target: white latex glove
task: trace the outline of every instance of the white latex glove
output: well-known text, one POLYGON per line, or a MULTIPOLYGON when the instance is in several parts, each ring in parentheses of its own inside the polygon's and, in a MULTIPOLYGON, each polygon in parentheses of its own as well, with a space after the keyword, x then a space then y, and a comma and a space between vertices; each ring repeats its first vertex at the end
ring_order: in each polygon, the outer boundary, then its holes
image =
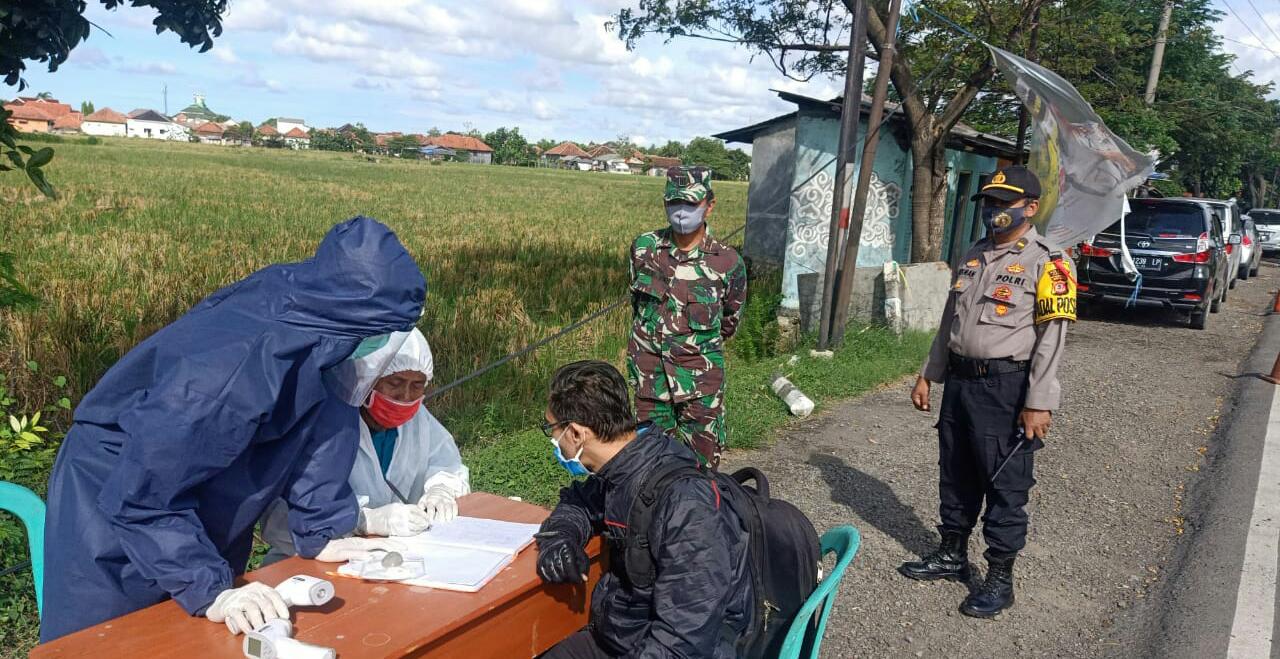
POLYGON ((211 622, 224 622, 231 634, 238 634, 258 628, 269 620, 278 618, 288 620, 290 616, 288 605, 283 598, 274 588, 260 582, 252 582, 242 587, 223 590, 206 611, 205 615, 211 622))
POLYGON ((452 490, 444 485, 435 485, 428 488, 417 504, 425 513, 431 523, 452 521, 458 514, 458 508, 456 498, 452 490))
POLYGON ((429 529, 432 522, 419 506, 401 503, 392 503, 376 508, 361 508, 356 532, 362 535, 387 536, 406 536, 415 535, 429 529))
POLYGON ((391 551, 402 552, 407 550, 407 546, 400 542, 384 538, 347 537, 330 540, 322 551, 314 559, 318 561, 335 563, 353 560, 367 560, 374 557, 374 551, 391 551))

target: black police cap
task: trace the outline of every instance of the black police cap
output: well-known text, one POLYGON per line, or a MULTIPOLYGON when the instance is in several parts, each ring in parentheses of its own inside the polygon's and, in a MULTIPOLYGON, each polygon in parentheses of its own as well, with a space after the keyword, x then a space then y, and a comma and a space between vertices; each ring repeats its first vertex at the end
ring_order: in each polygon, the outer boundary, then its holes
POLYGON ((1024 166, 1012 166, 997 170, 976 195, 971 198, 975 201, 983 197, 988 197, 1007 202, 1023 198, 1039 198, 1041 194, 1041 187, 1038 177, 1024 166))

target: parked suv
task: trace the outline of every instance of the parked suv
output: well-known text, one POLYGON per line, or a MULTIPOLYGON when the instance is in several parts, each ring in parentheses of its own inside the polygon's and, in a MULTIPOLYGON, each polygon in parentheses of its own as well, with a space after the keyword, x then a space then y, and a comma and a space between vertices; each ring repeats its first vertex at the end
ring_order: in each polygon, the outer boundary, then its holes
POLYGON ((1257 275, 1262 254, 1262 250, 1259 241, 1259 235, 1254 221, 1250 215, 1243 215, 1240 250, 1241 254, 1241 260, 1238 277, 1243 280, 1257 275))
MULTIPOLYGON (((1125 235, 1130 254, 1142 277, 1137 300, 1189 313, 1191 327, 1204 330, 1209 312, 1217 312, 1235 273, 1229 270, 1230 261, 1226 251, 1225 224, 1220 209, 1203 200, 1163 198, 1130 199, 1132 211, 1125 219, 1125 235)), ((1080 246, 1078 291, 1081 303, 1124 302, 1132 296, 1135 286, 1124 272, 1121 263, 1120 226, 1119 221, 1080 246)))
POLYGON ((1274 253, 1280 251, 1280 209, 1268 209, 1256 208, 1250 211, 1250 216, 1253 220, 1259 235, 1258 238, 1264 254, 1274 253))
POLYGON ((1203 201, 1215 209, 1224 221, 1224 230, 1223 234, 1226 239, 1226 252, 1230 263, 1228 267, 1229 277, 1229 288, 1234 289, 1240 272, 1241 258, 1241 250, 1239 246, 1243 244, 1242 223, 1242 213, 1234 198, 1228 200, 1202 199, 1194 199, 1198 201, 1203 201), (1233 241, 1230 237, 1234 235, 1238 237, 1233 241))

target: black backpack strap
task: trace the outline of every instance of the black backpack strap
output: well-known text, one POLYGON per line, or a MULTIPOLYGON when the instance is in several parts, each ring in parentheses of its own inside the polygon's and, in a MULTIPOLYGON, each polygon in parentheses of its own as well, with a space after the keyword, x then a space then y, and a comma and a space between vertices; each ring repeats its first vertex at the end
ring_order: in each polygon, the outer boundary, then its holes
POLYGON ((625 572, 633 587, 646 588, 652 585, 656 577, 656 571, 651 550, 650 533, 658 505, 665 497, 667 490, 675 481, 686 477, 703 475, 695 465, 681 461, 671 461, 655 467, 645 479, 630 509, 628 520, 628 534, 625 553, 625 572))
POLYGON ((756 494, 766 500, 770 499, 770 493, 768 481, 763 473, 754 467, 747 467, 734 472, 731 476, 732 479, 745 487, 747 482, 751 481, 755 483, 754 488, 756 494))

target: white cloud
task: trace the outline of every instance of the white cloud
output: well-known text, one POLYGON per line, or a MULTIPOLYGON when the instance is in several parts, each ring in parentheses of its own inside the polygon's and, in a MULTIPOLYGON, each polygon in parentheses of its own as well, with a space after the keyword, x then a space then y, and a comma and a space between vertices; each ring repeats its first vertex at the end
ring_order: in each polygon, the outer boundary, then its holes
POLYGON ((123 72, 134 74, 153 75, 171 75, 177 73, 177 68, 172 63, 164 61, 140 62, 124 61, 119 64, 119 70, 123 72))
MULTIPOLYGON (((1234 73, 1254 72, 1253 79, 1255 83, 1263 83, 1280 81, 1280 43, 1273 41, 1264 41, 1272 35, 1268 28, 1280 30, 1280 13, 1264 10, 1261 17, 1265 23, 1257 22, 1247 26, 1237 17, 1229 13, 1224 16, 1218 26, 1218 34, 1224 38, 1222 46, 1225 51, 1235 55, 1237 59, 1233 66, 1234 73)), ((1240 17, 1247 20, 1259 17, 1255 14, 1241 13, 1240 17)), ((1280 93, 1280 89, 1273 90, 1273 97, 1280 93)), ((1236 9, 1240 12, 1240 7, 1233 4, 1236 9)))
MULTIPOLYGON (((219 38, 208 61, 221 67, 223 81, 254 90, 284 93, 283 81, 309 91, 327 90, 334 99, 346 93, 378 92, 379 103, 351 119, 408 132, 423 131, 433 124, 452 129, 472 120, 482 129, 518 125, 527 133, 563 139, 602 140, 629 133, 642 142, 687 139, 759 121, 795 109, 767 90, 781 88, 818 97, 835 96, 840 90, 827 79, 804 84, 783 79, 764 58, 753 61, 749 51, 729 45, 681 39, 666 43, 658 36, 642 39, 633 53, 605 25, 623 6, 635 6, 640 0, 385 0, 358 2, 347 0, 233 0, 223 22, 236 47, 219 38)), ((125 64, 118 56, 108 63, 114 68, 157 75, 198 73, 201 69, 159 61, 148 64, 125 64)), ((100 58, 83 47, 72 57, 87 67, 100 58)), ((109 17, 139 12, 103 12, 109 17)), ((164 53, 157 44, 147 52, 164 53)))
POLYGON ((237 83, 246 87, 263 89, 273 93, 284 93, 284 87, 279 81, 262 77, 256 70, 248 70, 236 79, 237 83))
POLYGON ((548 121, 558 118, 559 114, 554 107, 549 102, 544 99, 539 98, 534 100, 529 107, 534 117, 543 121, 548 121))
POLYGON ((100 68, 110 65, 110 59, 101 49, 90 46, 82 46, 73 50, 69 57, 69 62, 81 66, 92 68, 100 68))
POLYGON ((234 33, 248 31, 272 31, 282 27, 286 18, 285 14, 280 10, 279 4, 270 0, 236 0, 229 3, 227 12, 223 20, 223 27, 228 32, 234 33))
POLYGON ((223 42, 216 42, 212 52, 214 58, 226 64, 235 64, 241 62, 240 58, 236 55, 230 45, 223 42))

